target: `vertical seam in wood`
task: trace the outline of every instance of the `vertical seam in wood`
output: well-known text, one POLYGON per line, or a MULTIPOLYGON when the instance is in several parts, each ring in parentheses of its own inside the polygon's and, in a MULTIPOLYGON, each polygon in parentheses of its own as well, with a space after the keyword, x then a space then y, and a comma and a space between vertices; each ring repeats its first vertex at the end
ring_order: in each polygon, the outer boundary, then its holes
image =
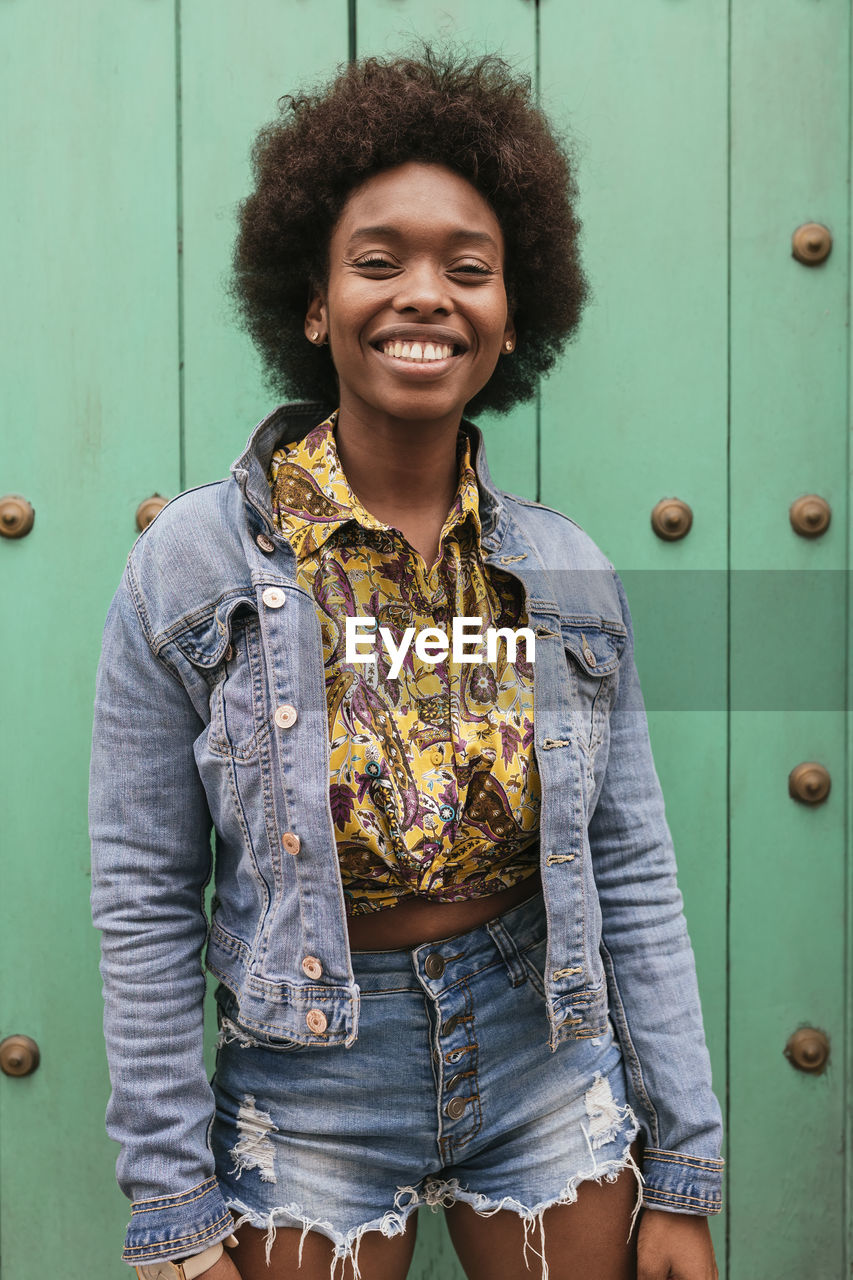
POLYGON ((176 208, 176 241, 178 364, 178 414, 179 490, 187 487, 186 464, 185 413, 185 328, 184 261, 183 242, 184 230, 183 183, 183 141, 181 0, 175 0, 175 108, 176 208))
POLYGON ((724 1203, 727 1207, 725 1230, 723 1277, 727 1280, 731 1273, 731 1010, 731 898, 732 790, 731 786, 732 748, 731 663, 732 635, 732 534, 731 525, 732 469, 731 446, 732 423, 732 90, 733 0, 727 1, 726 101, 726 219, 726 552, 726 617, 727 633, 725 677, 726 681, 726 747, 725 792, 726 880, 725 891, 725 989, 724 1002, 725 1016, 724 1049, 725 1070, 724 1127, 727 1159, 724 1174, 724 1203))
MULTIPOLYGON (((541 377, 538 377, 535 399, 535 501, 542 502, 542 455, 543 445, 542 422, 542 390, 541 377)), ((536 105, 541 107, 541 23, 540 0, 535 0, 534 19, 534 84, 536 105)))
MULTIPOLYGON (((843 1061, 842 1080, 849 1082, 853 1053, 853 997, 850 971, 853 922, 853 882, 851 863, 853 856, 853 838, 850 784, 853 780, 853 719, 851 701, 851 646, 853 642, 853 603, 851 599, 850 580, 853 563, 853 517, 849 479, 853 473, 853 443, 850 438, 853 419, 853 348, 850 341, 851 327, 851 287, 853 283, 853 200, 850 195, 853 178, 853 134, 850 121, 853 108, 853 5, 847 5, 848 34, 847 185, 847 252, 846 331, 848 336, 846 368, 848 417, 846 452, 846 472, 848 479, 845 514, 847 533, 845 552, 845 576, 846 659, 844 673, 844 700, 846 732, 844 746, 844 771, 848 785, 844 787, 845 907, 845 924, 843 941, 844 1005, 847 1025, 842 1052, 843 1061)), ((853 1267, 853 1168, 850 1156, 850 1144, 853 1139, 853 1096, 845 1098, 845 1139, 842 1150, 844 1194, 842 1213, 846 1225, 844 1244, 845 1275, 849 1276, 853 1267)))

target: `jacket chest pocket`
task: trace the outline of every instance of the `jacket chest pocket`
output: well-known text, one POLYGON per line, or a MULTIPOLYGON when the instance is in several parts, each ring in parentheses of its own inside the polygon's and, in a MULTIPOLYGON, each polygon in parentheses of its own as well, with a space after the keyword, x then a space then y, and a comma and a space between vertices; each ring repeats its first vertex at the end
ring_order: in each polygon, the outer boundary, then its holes
POLYGON ((607 731, 610 710, 618 681, 619 653, 625 638, 585 619, 581 621, 561 621, 561 631, 565 654, 570 693, 572 718, 580 746, 587 756, 590 769, 607 731))
POLYGON ((230 637, 219 665, 213 675, 210 696, 211 716, 208 737, 209 749, 215 753, 239 761, 249 761, 257 756, 260 744, 269 732, 269 723, 264 711, 265 705, 260 627, 257 615, 252 612, 240 612, 230 618, 230 637))

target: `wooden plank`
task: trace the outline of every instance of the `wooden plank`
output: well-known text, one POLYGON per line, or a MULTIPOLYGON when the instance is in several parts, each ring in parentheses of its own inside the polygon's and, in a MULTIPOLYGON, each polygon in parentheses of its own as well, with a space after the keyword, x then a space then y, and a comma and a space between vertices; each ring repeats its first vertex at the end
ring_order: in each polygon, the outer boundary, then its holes
POLYGON ((96 936, 90 925, 86 796, 94 673, 105 611, 135 536, 135 507, 154 492, 174 493, 178 483, 178 423, 173 6, 114 0, 69 0, 62 5, 0 5, 0 111, 6 124, 0 219, 4 247, 0 285, 4 313, 2 467, 4 489, 23 493, 37 509, 34 531, 21 542, 0 541, 6 594, 0 629, 3 670, 3 888, 0 925, 0 1029, 31 1035, 41 1047, 42 1063, 31 1079, 0 1078, 1 1263, 7 1280, 68 1273, 71 1257, 95 1280, 127 1273, 119 1258, 128 1207, 113 1181, 116 1149, 104 1135, 103 1120, 109 1087, 103 1045, 96 936))
POLYGON ((220 478, 241 451, 253 426, 282 398, 265 387, 257 357, 248 338, 239 329, 226 291, 236 230, 237 203, 251 191, 249 151, 259 127, 276 117, 278 98, 329 77, 348 56, 348 0, 254 0, 251 6, 231 0, 218 4, 213 22, 207 0, 181 0, 182 181, 185 450, 187 486, 220 478))
POLYGON ((732 701, 731 768, 731 1221, 732 1277, 771 1275, 780 1279, 843 1273, 844 973, 845 582, 847 513, 847 360, 849 93, 849 4, 839 0, 816 6, 792 0, 739 0, 733 7, 731 67, 732 189, 731 412, 732 701), (801 1075, 782 1056, 789 1035, 801 1025, 817 1026, 831 1037, 830 1065, 824 1076, 801 1075), (801 807, 787 796, 787 773, 802 760, 819 760, 839 783, 821 808, 801 807), (793 499, 808 491, 825 496, 834 508, 830 531, 818 540, 798 538, 789 527, 788 508, 793 499), (833 255, 822 267, 806 268, 791 258, 791 234, 806 221, 824 222, 834 233, 833 255))
MULTIPOLYGON (((356 24, 357 55, 392 56, 418 50, 418 41, 425 40, 439 46, 466 50, 474 55, 491 52, 504 56, 523 74, 536 76, 536 16, 533 6, 513 0, 438 0, 358 0, 356 24)), ((485 435, 490 469, 497 484, 511 492, 536 499, 538 470, 538 415, 536 402, 528 402, 503 415, 484 413, 476 418, 485 435)))
MULTIPOLYGON (((715 1089, 723 1105, 726 1091, 726 729, 727 145, 727 4, 722 0, 699 6, 608 0, 582 7, 544 0, 540 8, 542 104, 569 137, 576 157, 585 264, 593 294, 580 333, 542 390, 542 499, 576 518, 606 551, 624 577, 635 624, 637 660, 646 695, 651 735, 676 850, 687 919, 694 948, 715 1089), (663 542, 651 531, 650 514, 659 499, 675 496, 690 504, 694 526, 683 541, 663 542)), ((721 1275, 725 1275, 725 1222, 711 1220, 721 1275)))

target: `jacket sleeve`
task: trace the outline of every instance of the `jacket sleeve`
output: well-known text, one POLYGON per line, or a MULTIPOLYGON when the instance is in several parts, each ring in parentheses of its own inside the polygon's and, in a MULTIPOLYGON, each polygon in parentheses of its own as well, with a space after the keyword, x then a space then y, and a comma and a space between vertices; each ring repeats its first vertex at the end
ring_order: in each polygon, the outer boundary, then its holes
POLYGON ((194 759, 193 742, 204 727, 179 679, 152 650, 144 626, 142 604, 129 566, 108 613, 97 680, 90 785, 93 919, 102 934, 101 967, 105 1005, 104 1025, 112 1089, 107 1111, 107 1132, 122 1146, 116 1167, 120 1187, 133 1202, 123 1259, 133 1264, 194 1254, 230 1234, 234 1223, 219 1190, 207 1134, 213 1114, 213 1100, 203 1063, 203 973, 200 954, 207 935, 202 893, 211 873, 210 815, 194 759))
POLYGON ((693 956, 676 879, 676 863, 659 782, 653 762, 645 713, 634 658, 631 618, 622 583, 615 577, 628 635, 620 666, 619 686, 611 715, 609 756, 598 804, 588 828, 594 872, 602 913, 602 957, 606 972, 611 1015, 624 1054, 629 1101, 641 1125, 645 1142, 643 1201, 652 1208, 705 1215, 719 1212, 722 1204, 721 1113, 712 1085, 693 956))

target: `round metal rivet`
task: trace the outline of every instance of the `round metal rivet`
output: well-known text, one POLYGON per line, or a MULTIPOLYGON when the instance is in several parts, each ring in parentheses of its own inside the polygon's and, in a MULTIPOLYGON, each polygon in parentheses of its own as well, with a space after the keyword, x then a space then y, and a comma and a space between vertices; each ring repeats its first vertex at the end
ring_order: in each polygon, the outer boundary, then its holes
POLYGON ((445 961, 439 953, 432 952, 425 959, 424 969, 427 976, 432 979, 440 978, 444 973, 446 966, 445 961))
POLYGON ((136 524, 139 531, 144 531, 169 501, 160 495, 156 494, 140 502, 136 512, 136 524))
POLYGON ((269 608, 276 609, 281 608, 285 602, 285 593, 280 588, 272 587, 268 587, 263 591, 262 596, 263 603, 269 608))
POLYGON ((467 1106, 468 1099, 458 1098, 453 1098, 448 1103, 445 1109, 446 1114, 450 1119, 455 1120, 461 1118, 465 1111, 467 1106))
POLYGON ((0 536, 12 539, 24 537, 29 533, 33 526, 35 512, 33 507, 26 499, 19 495, 8 495, 0 499, 0 536))
POLYGON ((316 980, 322 976, 323 970, 320 962, 315 956, 306 956, 302 962, 302 968, 304 973, 311 979, 316 980))
POLYGON ((274 714, 274 719, 277 726, 282 729, 288 729, 297 721, 297 712, 295 707, 290 704, 282 704, 276 710, 274 714))
POLYGON ((324 1013, 319 1008, 315 1008, 308 1011, 306 1018, 306 1022, 309 1029, 316 1034, 322 1034, 327 1028, 327 1019, 324 1013))
POLYGON ((819 1074, 825 1070, 830 1052, 829 1037, 820 1029, 807 1027, 799 1029, 791 1035, 785 1047, 784 1054, 795 1068, 806 1073, 819 1074))
POLYGON ((822 224, 811 222, 802 225, 795 230, 792 236, 792 254, 796 260, 805 265, 811 266, 818 265, 827 259, 831 251, 833 242, 830 230, 822 224))
POLYGON ((260 549, 266 553, 272 553, 275 549, 275 545, 271 538, 266 533, 259 533, 256 538, 256 543, 260 549))
POLYGON ((798 802, 808 805, 817 805, 823 803, 829 795, 831 787, 831 777, 826 767, 817 762, 801 762, 789 773, 788 784, 789 795, 798 802))
POLYGON ((651 521, 654 532, 660 538, 664 540, 677 540, 683 538, 689 531, 692 525, 693 513, 688 504, 677 498, 666 498, 657 503, 651 514, 651 521))
POLYGON ((37 1043, 27 1035, 12 1035, 0 1041, 0 1069, 4 1074, 14 1077, 21 1077, 31 1074, 37 1069, 40 1059, 40 1052, 37 1043))
POLYGON ((815 538, 823 535, 830 525, 831 517, 831 508, 827 500, 817 495, 804 495, 793 502, 789 510, 789 518, 793 529, 800 537, 815 538))
POLYGON ((300 852, 301 842, 299 836, 291 832, 285 832, 281 838, 282 845, 286 852, 294 856, 300 852))

